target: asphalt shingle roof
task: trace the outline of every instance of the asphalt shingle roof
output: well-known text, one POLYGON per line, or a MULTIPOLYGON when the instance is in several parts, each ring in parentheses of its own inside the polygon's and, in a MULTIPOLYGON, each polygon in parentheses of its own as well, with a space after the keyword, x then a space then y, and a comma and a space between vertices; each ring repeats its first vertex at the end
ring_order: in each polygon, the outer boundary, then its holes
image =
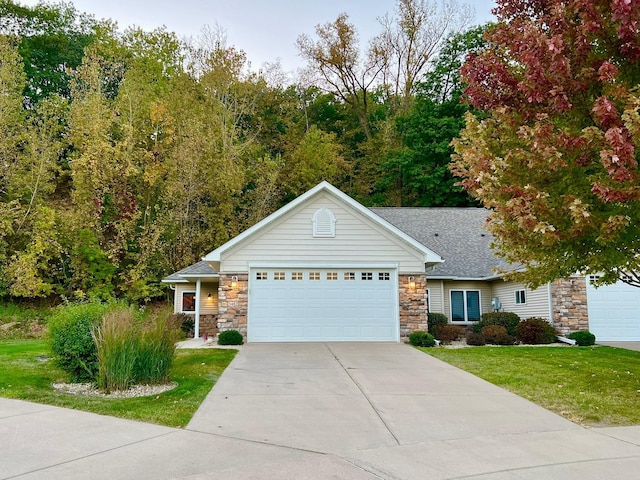
POLYGON ((196 263, 187 267, 164 278, 163 282, 169 283, 174 282, 184 281, 183 275, 187 275, 191 276, 194 275, 211 276, 217 274, 218 272, 210 266, 208 262, 204 261, 200 261, 196 263))
POLYGON ((479 279, 494 276, 493 268, 499 266, 505 267, 505 262, 495 256, 490 247, 492 235, 483 228, 489 214, 488 210, 481 208, 461 208, 447 207, 435 208, 386 207, 370 209, 375 213, 416 240, 443 257, 444 263, 437 265, 426 274, 430 276, 452 278, 470 278, 479 279))

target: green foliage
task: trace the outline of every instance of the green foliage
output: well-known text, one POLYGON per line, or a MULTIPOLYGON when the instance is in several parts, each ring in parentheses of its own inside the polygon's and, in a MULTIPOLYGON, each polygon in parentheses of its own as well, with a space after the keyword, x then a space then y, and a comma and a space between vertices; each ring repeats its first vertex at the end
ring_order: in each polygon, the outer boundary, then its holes
POLYGON ((468 345, 475 346, 482 346, 486 345, 487 341, 482 333, 478 333, 471 331, 473 332, 468 332, 466 336, 466 342, 468 345))
POLYGON ((243 337, 241 333, 236 330, 226 330, 219 333, 218 338, 218 345, 243 345, 243 337))
POLYGON ((516 329, 521 320, 519 316, 512 312, 490 312, 481 314, 481 320, 475 323, 473 327, 474 332, 478 333, 482 332, 483 328, 489 325, 497 325, 505 327, 508 334, 512 336, 516 336, 516 329))
POLYGON ((62 306, 58 307, 49 320, 50 347, 58 365, 68 373, 72 382, 80 382, 93 381, 98 371, 98 358, 96 346, 92 337, 92 330, 98 326, 104 315, 108 310, 108 305, 96 303, 81 304, 62 306))
POLYGON ((433 312, 428 312, 428 332, 434 336, 436 331, 439 325, 444 325, 448 324, 448 317, 444 314, 433 312))
POLYGON ((179 327, 170 315, 157 315, 143 321, 135 316, 131 309, 119 308, 106 313, 100 325, 91 332, 96 345, 99 364, 97 383, 99 387, 107 392, 114 390, 125 390, 134 384, 151 384, 168 382, 175 351, 175 344, 179 327))
POLYGON ((516 331, 516 336, 517 340, 525 344, 537 345, 538 344, 547 344, 555 342, 556 340, 557 333, 555 329, 547 320, 542 318, 533 317, 522 321, 518 325, 516 331))
POLYGON ((446 324, 441 324, 436 327, 435 332, 435 338, 439 340, 444 344, 448 344, 454 341, 459 340, 464 337, 466 331, 464 327, 458 325, 446 324))
POLYGON ((568 338, 576 341, 577 346, 591 346, 595 344, 596 340, 595 335, 588 331, 577 331, 579 332, 574 332, 569 335, 568 338))
POLYGON ((515 343, 515 339, 513 336, 509 335, 506 328, 500 325, 488 325, 483 327, 481 331, 481 335, 485 338, 486 342, 491 344, 498 345, 512 345, 515 343))
POLYGON ((414 346, 425 347, 431 347, 435 346, 435 338, 430 333, 422 331, 414 331, 409 336, 409 340, 410 344, 414 346))

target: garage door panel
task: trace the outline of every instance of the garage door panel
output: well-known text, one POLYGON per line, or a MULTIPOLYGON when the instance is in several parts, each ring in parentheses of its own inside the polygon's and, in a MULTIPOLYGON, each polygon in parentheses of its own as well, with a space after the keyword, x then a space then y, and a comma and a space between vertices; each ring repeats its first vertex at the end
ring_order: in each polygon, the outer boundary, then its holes
POLYGON ((620 282, 612 285, 602 286, 596 289, 588 279, 587 284, 587 291, 589 318, 589 330, 596 335, 597 340, 604 341, 640 341, 640 289, 620 282))
POLYGON ((256 279, 256 272, 250 272, 249 295, 250 306, 248 324, 248 338, 250 342, 273 341, 398 341, 397 296, 397 273, 392 269, 383 269, 391 280, 379 280, 378 273, 382 270, 373 268, 365 270, 355 269, 313 269, 285 268, 269 269, 261 268, 261 280, 256 279), (274 279, 285 276, 285 280, 274 279), (302 280, 294 280, 294 276, 302 280))

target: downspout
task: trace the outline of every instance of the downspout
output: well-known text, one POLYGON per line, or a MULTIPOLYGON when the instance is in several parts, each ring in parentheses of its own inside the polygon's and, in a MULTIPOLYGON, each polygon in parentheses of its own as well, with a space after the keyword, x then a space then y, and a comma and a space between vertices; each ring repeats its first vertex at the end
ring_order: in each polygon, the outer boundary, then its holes
POLYGON ((551 282, 547 282, 548 300, 549 317, 549 321, 552 325, 556 322, 554 322, 553 313, 553 304, 552 297, 551 282))
POLYGON ((199 338, 200 307, 201 285, 201 279, 197 279, 196 284, 195 318, 194 333, 194 338, 199 338))
POLYGON ((445 312, 445 297, 444 284, 444 280, 441 280, 441 313, 447 315, 448 318, 448 316, 445 312))

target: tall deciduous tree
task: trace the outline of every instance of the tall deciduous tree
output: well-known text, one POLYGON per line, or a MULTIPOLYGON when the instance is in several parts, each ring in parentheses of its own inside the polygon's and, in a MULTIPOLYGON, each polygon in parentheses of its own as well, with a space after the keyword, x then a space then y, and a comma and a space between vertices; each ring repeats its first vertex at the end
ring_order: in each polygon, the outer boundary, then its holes
POLYGON ((526 271, 512 276, 526 280, 532 286, 577 272, 597 274, 603 272, 602 282, 613 282, 620 278, 640 286, 640 189, 637 148, 640 144, 640 33, 640 3, 618 0, 577 0, 570 2, 555 0, 499 0, 496 12, 500 23, 487 32, 488 47, 465 64, 463 75, 469 86, 466 93, 472 105, 489 113, 484 121, 467 114, 467 125, 456 145, 455 173, 461 177, 465 188, 492 210, 489 227, 496 236, 496 246, 507 261, 526 265, 526 271))

